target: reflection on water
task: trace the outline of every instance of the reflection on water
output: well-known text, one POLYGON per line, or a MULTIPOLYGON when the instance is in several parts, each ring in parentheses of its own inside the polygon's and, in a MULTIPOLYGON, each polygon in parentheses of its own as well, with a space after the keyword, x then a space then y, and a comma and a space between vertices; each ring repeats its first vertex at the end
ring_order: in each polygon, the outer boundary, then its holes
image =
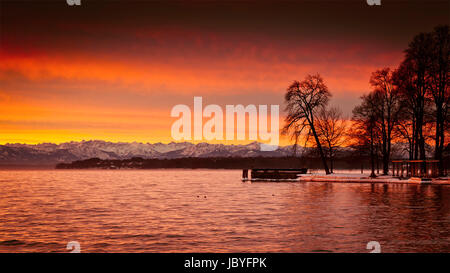
POLYGON ((370 252, 366 249, 367 241, 380 241, 382 252, 450 252, 450 186, 410 185, 302 183, 242 183, 240 179, 241 171, 215 170, 41 170, 36 171, 0 171, 1 198, 0 203, 0 252, 67 252, 66 245, 69 241, 79 241, 82 252, 370 252))

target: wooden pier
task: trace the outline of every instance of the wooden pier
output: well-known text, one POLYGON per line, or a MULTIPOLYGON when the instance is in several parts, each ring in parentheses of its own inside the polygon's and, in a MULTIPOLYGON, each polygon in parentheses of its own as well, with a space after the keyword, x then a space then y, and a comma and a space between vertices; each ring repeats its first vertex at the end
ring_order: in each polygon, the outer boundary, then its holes
POLYGON ((296 182, 300 174, 307 174, 307 168, 300 168, 298 169, 251 169, 251 177, 249 180, 248 174, 248 170, 246 169, 243 170, 242 180, 245 181, 251 180, 252 181, 289 181, 291 180, 296 182))

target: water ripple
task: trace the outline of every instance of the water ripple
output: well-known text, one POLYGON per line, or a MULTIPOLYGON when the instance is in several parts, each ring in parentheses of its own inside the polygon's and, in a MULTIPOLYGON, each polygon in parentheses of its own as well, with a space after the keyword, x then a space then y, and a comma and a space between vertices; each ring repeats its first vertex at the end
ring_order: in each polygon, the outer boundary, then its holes
POLYGON ((379 241, 384 252, 450 252, 450 186, 344 184, 310 183, 241 183, 240 171, 226 170, 50 170, 23 171, 0 171, 2 194, 0 201, 0 252, 67 252, 66 247, 68 241, 79 241, 82 252, 368 252, 365 245, 370 241, 379 241))

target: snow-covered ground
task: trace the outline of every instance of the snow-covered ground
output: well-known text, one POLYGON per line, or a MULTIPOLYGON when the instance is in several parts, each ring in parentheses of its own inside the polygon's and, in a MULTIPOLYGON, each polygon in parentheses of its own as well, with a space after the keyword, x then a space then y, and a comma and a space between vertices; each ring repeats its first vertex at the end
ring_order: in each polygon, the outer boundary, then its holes
POLYGON ((377 177, 373 178, 370 177, 370 171, 365 171, 362 175, 360 169, 358 172, 354 171, 345 170, 341 170, 337 172, 327 175, 323 172, 318 171, 316 172, 313 171, 310 173, 300 176, 299 180, 306 182, 329 182, 352 183, 378 183, 417 184, 433 184, 450 185, 450 177, 440 178, 434 178, 430 181, 423 180, 419 178, 400 179, 396 177, 389 175, 377 175, 377 177))

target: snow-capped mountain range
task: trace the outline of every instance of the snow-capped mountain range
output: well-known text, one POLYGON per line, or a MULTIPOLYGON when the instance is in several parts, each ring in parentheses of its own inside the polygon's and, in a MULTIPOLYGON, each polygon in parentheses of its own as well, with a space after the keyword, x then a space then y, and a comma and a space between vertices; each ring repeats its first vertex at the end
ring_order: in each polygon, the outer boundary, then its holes
MULTIPOLYGON (((0 145, 0 164, 51 164, 63 162, 68 162, 96 157, 102 159, 126 159, 134 157, 151 158, 156 158, 160 159, 167 158, 196 157, 244 157, 267 156, 281 156, 292 155, 293 151, 291 146, 286 146, 280 147, 275 151, 268 152, 260 150, 260 144, 255 142, 245 145, 232 145, 201 143, 197 144, 186 142, 181 142, 177 143, 173 142, 167 144, 161 143, 140 143, 136 142, 128 143, 121 142, 117 143, 97 140, 90 140, 92 141, 68 142, 59 144, 47 143, 33 145, 29 144, 10 144, 0 145)), ((297 154, 301 154, 309 148, 298 147, 297 154)))
MULTIPOLYGON (((69 163, 76 160, 82 160, 91 158, 110 159, 129 159, 135 157, 163 159, 167 159, 189 157, 254 157, 263 156, 268 157, 289 156, 293 155, 293 149, 292 145, 286 146, 280 146, 276 151, 261 151, 260 147, 260 143, 255 142, 245 145, 233 145, 202 143, 195 144, 187 142, 156 143, 122 142, 110 142, 98 140, 89 140, 91 141, 69 142, 58 144, 50 143, 34 144, 10 144, 0 145, 0 165, 53 165, 57 163, 69 163)), ((392 158, 408 158, 405 143, 393 143, 392 149, 393 153, 392 158)), ((309 154, 313 148, 298 146, 296 155, 300 156, 309 154)), ((337 152, 341 155, 347 155, 354 150, 349 147, 338 147, 337 152)))

